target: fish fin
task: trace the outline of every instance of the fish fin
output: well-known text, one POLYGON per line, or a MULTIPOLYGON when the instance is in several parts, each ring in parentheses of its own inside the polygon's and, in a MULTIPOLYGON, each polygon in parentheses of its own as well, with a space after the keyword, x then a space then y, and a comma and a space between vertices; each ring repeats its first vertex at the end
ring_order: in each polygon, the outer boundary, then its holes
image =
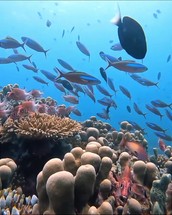
POLYGON ((46 49, 48 50, 44 50, 45 57, 47 57, 47 52, 51 49, 46 49))
POLYGON ((155 85, 158 89, 159 88, 158 84, 160 83, 158 82, 156 82, 155 85))
POLYGON ((121 61, 122 61, 122 57, 119 57, 118 60, 121 61))
POLYGON ((119 5, 117 3, 118 10, 116 14, 110 21, 111 23, 115 25, 120 26, 121 22, 121 14, 119 5))
POLYGON ((113 64, 106 56, 105 58, 108 63, 108 65, 105 69, 105 70, 112 66, 113 64))
POLYGON ((169 108, 172 109, 172 102, 170 105, 169 103, 169 108))

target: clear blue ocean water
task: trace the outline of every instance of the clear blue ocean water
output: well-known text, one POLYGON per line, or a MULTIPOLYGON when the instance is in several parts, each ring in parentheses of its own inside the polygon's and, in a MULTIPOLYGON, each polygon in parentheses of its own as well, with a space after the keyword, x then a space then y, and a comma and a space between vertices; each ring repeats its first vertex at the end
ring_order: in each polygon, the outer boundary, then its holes
MULTIPOLYGON (((47 53, 46 59, 44 53, 40 53, 26 47, 26 54, 22 48, 17 49, 20 53, 28 55, 33 55, 31 60, 34 61, 39 69, 47 70, 54 73, 53 69, 56 65, 59 69, 63 69, 56 60, 59 58, 65 60, 77 70, 86 72, 95 76, 101 80, 104 87, 113 93, 102 78, 99 71, 100 67, 106 68, 107 63, 100 58, 99 53, 101 51, 118 58, 128 59, 135 60, 124 51, 114 51, 109 48, 119 41, 117 31, 117 26, 113 25, 110 21, 117 11, 117 1, 0 1, 1 26, 0 35, 0 39, 10 36, 21 42, 21 37, 26 36, 31 38, 38 42, 46 49, 51 49, 47 53), (91 54, 90 60, 78 50, 76 43, 79 34, 80 41, 87 47, 91 54), (49 28, 46 24, 48 19, 52 23, 49 28), (65 29, 64 37, 62 39, 62 33, 65 29), (72 33, 70 32, 73 26, 75 27, 72 33)), ((155 87, 146 87, 141 85, 130 78, 128 74, 113 68, 107 69, 107 74, 114 82, 115 86, 118 90, 117 94, 112 97, 118 105, 117 109, 110 108, 110 120, 105 120, 112 125, 115 129, 119 129, 119 123, 124 120, 129 120, 137 122, 147 133, 146 138, 149 143, 149 152, 152 153, 152 148, 158 146, 157 142, 158 138, 151 129, 146 126, 145 122, 152 122, 156 123, 165 129, 168 129, 166 133, 171 136, 172 134, 172 122, 167 118, 164 108, 159 109, 163 115, 162 121, 161 119, 146 109, 145 104, 150 104, 151 100, 160 99, 167 103, 172 103, 172 59, 167 63, 167 58, 172 52, 172 40, 171 15, 172 1, 118 1, 122 16, 129 16, 138 21, 143 28, 146 36, 148 50, 143 62, 149 69, 140 75, 157 83, 157 74, 161 71, 161 77, 158 84, 159 88, 155 87), (130 92, 132 96, 131 100, 124 96, 119 89, 119 85, 125 86, 130 92), (134 111, 133 106, 134 101, 146 115, 146 119, 134 111), (157 14, 157 19, 153 15, 158 8, 161 12, 157 14), (125 109, 128 104, 131 108, 131 114, 125 109)), ((10 84, 18 83, 20 88, 24 88, 28 91, 34 89, 38 89, 42 91, 44 97, 50 96, 60 104, 66 104, 68 107, 70 104, 64 101, 62 93, 56 89, 50 81, 48 86, 42 85, 33 79, 34 72, 24 69, 22 64, 27 62, 17 62, 18 72, 15 64, 0 64, 0 85, 3 86, 10 84)), ((102 112, 103 106, 97 102, 95 103, 87 96, 80 94, 78 108, 82 113, 81 117, 71 115, 72 118, 81 121, 85 120, 99 112, 102 112)), ((0 48, 0 57, 7 57, 14 52, 10 49, 4 49, 0 48)), ((100 99, 104 97, 95 87, 95 95, 96 99, 100 99)), ((38 73, 39 77, 45 78, 39 71, 38 73)), ((166 143, 171 146, 171 141, 166 143)))

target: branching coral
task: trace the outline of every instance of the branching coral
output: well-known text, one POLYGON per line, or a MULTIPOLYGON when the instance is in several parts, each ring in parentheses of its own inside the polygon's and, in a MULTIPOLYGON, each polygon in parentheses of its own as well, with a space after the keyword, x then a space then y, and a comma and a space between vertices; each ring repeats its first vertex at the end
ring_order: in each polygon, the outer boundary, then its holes
POLYGON ((34 139, 41 139, 45 138, 54 139, 60 138, 68 136, 72 136, 73 134, 77 132, 81 129, 81 125, 77 122, 69 118, 61 118, 53 115, 49 115, 44 113, 35 113, 33 114, 28 115, 30 116, 20 118, 19 120, 15 120, 9 119, 5 122, 2 129, 1 130, 1 134, 3 133, 14 134, 18 136, 16 137, 21 137, 29 139, 31 138, 34 139))

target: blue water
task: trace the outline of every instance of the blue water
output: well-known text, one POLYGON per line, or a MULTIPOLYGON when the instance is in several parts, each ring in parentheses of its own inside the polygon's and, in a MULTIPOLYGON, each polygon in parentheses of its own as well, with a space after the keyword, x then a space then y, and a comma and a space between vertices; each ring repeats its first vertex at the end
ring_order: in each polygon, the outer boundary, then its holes
MULTIPOLYGON (((21 53, 29 55, 33 54, 32 59, 36 64, 39 69, 47 70, 55 73, 52 69, 56 66, 61 69, 63 69, 57 62, 58 58, 65 60, 77 70, 86 72, 97 77, 102 81, 102 85, 112 93, 100 75, 99 68, 101 67, 105 68, 108 64, 100 58, 99 53, 101 51, 118 58, 134 60, 124 50, 116 52, 110 49, 112 45, 119 42, 117 32, 117 27, 111 24, 110 21, 117 11, 117 1, 14 1, 0 1, 1 26, 0 35, 0 39, 10 36, 21 42, 21 36, 27 36, 37 41, 46 49, 50 49, 46 59, 44 53, 40 53, 26 47, 27 53, 21 48, 17 49, 21 53), (91 54, 90 60, 78 50, 76 43, 79 34, 80 40, 89 50, 91 54), (53 24, 49 27, 46 26, 47 19, 53 24), (75 27, 72 33, 69 33, 74 25, 75 27), (64 37, 62 39, 62 33, 65 29, 64 37), (41 19, 38 12, 42 15, 41 19), (113 43, 109 42, 113 39, 113 43)), ((146 35, 148 50, 143 62, 149 69, 140 75, 144 77, 156 82, 158 73, 161 72, 161 78, 158 86, 148 87, 143 86, 133 80, 124 72, 111 68, 107 69, 107 75, 114 80, 117 90, 119 85, 125 86, 130 92, 132 96, 131 102, 120 90, 113 97, 118 106, 116 110, 113 108, 110 109, 110 120, 107 120, 114 128, 119 129, 119 123, 124 120, 130 120, 136 122, 149 133, 145 136, 149 143, 149 151, 152 152, 152 148, 157 146, 157 138, 153 131, 148 128, 145 124, 146 121, 153 122, 158 124, 165 129, 168 129, 167 134, 172 136, 172 130, 171 121, 167 118, 163 109, 159 109, 164 116, 160 122, 159 117, 153 114, 145 108, 145 104, 150 104, 150 100, 160 99, 168 103, 172 103, 171 93, 172 91, 172 75, 171 73, 172 61, 167 62, 167 58, 172 52, 172 39, 171 16, 172 1, 119 1, 119 4, 122 16, 130 16, 139 22, 143 28, 146 35), (147 113, 145 121, 144 116, 139 115, 134 111, 133 106, 134 101, 139 107, 145 113, 147 113), (153 14, 158 8, 161 12, 156 19, 153 14), (128 113, 126 106, 131 106, 132 112, 128 113)), ((34 73, 23 68, 22 64, 28 61, 17 63, 19 70, 18 72, 15 64, 0 65, 0 86, 4 85, 18 83, 21 88, 26 88, 26 90, 39 89, 44 92, 45 97, 50 96, 56 100, 60 104, 70 105, 64 101, 62 97, 62 93, 58 91, 50 81, 48 86, 44 86, 33 79, 34 73)), ((99 103, 95 103, 87 96, 80 94, 79 103, 77 107, 82 113, 81 118, 71 114, 73 119, 83 121, 101 111, 103 107, 99 103)), ((7 57, 14 52, 10 49, 4 49, 0 48, 0 57, 7 57)), ((100 99, 104 96, 95 88, 95 93, 96 99, 100 99)), ((39 76, 46 79, 41 72, 37 72, 39 76)), ((171 145, 171 141, 166 143, 171 145)))

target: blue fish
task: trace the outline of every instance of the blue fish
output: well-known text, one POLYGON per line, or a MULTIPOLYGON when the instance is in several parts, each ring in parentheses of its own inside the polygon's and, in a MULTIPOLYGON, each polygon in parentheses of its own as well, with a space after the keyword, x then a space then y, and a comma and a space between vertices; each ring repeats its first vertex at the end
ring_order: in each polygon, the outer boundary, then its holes
POLYGON ((51 81, 53 81, 54 83, 56 76, 55 75, 50 72, 49 72, 45 70, 40 70, 43 75, 51 81))
POLYGON ((150 128, 157 131, 164 132, 168 130, 166 129, 164 129, 157 125, 157 124, 150 122, 146 122, 146 125, 150 128))
POLYGON ((44 50, 44 49, 39 43, 28 37, 21 37, 21 38, 25 45, 26 45, 30 48, 38 52, 43 52, 45 55, 46 57, 46 53, 50 50, 48 49, 49 50, 44 50))
POLYGON ((172 136, 170 136, 166 134, 163 132, 154 132, 156 135, 157 136, 167 141, 172 141, 172 136))
POLYGON ((89 61, 90 59, 90 53, 88 49, 86 48, 84 44, 79 41, 76 41, 76 44, 79 50, 84 54, 89 57, 89 61))
POLYGON ((61 66, 68 70, 74 70, 73 67, 63 60, 61 59, 57 59, 57 60, 61 66))

